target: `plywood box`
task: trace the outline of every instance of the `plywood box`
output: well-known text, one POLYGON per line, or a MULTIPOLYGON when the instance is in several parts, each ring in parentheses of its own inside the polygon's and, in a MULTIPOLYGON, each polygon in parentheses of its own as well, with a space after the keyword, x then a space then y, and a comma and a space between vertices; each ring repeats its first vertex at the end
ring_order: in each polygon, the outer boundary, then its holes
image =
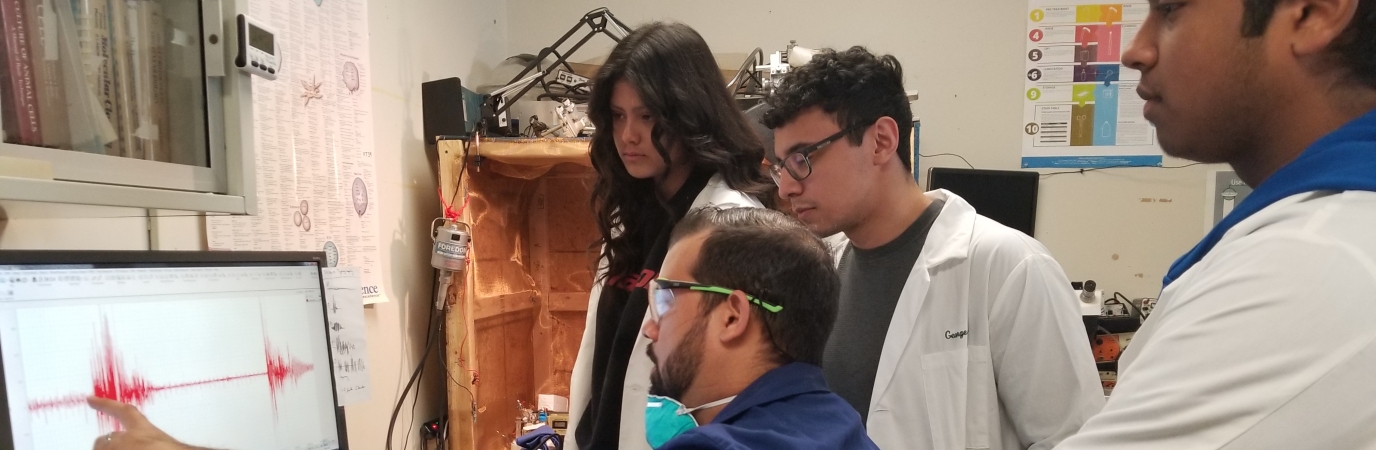
POLYGON ((569 395, 569 381, 584 327, 596 250, 592 246, 597 236, 588 196, 593 178, 585 139, 486 140, 474 147, 455 140, 440 142, 442 196, 453 201, 473 230, 470 263, 451 293, 446 342, 451 425, 451 449, 506 449, 517 434, 517 400, 535 405, 538 394, 569 395), (481 167, 473 163, 478 155, 484 156, 481 167))

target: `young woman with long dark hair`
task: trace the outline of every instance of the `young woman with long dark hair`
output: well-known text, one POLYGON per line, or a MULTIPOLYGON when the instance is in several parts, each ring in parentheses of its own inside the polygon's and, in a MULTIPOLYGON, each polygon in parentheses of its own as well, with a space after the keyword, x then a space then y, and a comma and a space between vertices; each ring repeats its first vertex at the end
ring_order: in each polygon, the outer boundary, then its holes
POLYGON ((598 174, 591 198, 600 234, 601 258, 590 300, 585 331, 571 381, 570 435, 565 449, 647 449, 643 417, 652 364, 645 352, 648 342, 640 333, 647 309, 647 285, 655 277, 666 253, 671 229, 690 209, 710 205, 721 207, 762 206, 773 202, 774 188, 760 168, 765 154, 760 140, 726 88, 725 81, 704 39, 689 26, 673 23, 653 23, 638 28, 618 44, 594 78, 588 114, 596 128, 591 143, 591 161, 598 174))

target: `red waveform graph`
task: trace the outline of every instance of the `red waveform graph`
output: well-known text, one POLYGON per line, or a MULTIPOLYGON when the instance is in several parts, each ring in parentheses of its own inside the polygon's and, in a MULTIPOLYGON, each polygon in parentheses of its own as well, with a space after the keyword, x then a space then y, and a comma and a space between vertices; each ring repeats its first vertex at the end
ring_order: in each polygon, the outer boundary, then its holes
MULTIPOLYGON (((313 370, 314 366, 291 357, 290 353, 279 354, 264 335, 264 344, 267 370, 262 372, 206 379, 163 384, 152 382, 127 366, 112 338, 108 321, 104 319, 92 363, 92 391, 88 393, 76 393, 53 398, 29 401, 28 410, 37 413, 58 409, 87 407, 86 397, 93 396, 114 400, 133 405, 142 409, 155 395, 167 391, 230 382, 263 376, 267 377, 275 416, 278 395, 288 380, 294 385, 301 376, 313 370)), ((102 413, 97 413, 102 432, 118 431, 122 428, 117 420, 102 413)))
POLYGON ((302 362, 291 357, 289 353, 285 354, 277 354, 268 338, 264 336, 267 370, 266 374, 272 399, 273 410, 275 416, 277 409, 277 395, 283 388, 288 380, 294 385, 301 376, 314 369, 314 365, 302 362))

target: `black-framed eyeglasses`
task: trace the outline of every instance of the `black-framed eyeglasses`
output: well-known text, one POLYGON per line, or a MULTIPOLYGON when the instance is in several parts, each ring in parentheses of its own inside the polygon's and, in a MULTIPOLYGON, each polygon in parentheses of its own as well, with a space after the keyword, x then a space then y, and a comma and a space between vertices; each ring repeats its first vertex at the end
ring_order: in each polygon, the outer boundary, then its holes
MULTIPOLYGON (((735 290, 727 288, 693 282, 671 280, 660 278, 655 280, 650 284, 649 295, 650 304, 649 309, 651 320, 658 322, 660 318, 670 310, 675 300, 673 290, 678 289, 683 289, 727 295, 731 294, 735 290)), ((746 294, 747 299, 751 302, 759 305, 771 313, 777 313, 783 309, 781 305, 776 305, 763 301, 752 295, 746 294)))
POLYGON ((776 184, 781 183, 782 171, 786 170, 793 179, 801 181, 810 176, 812 169, 810 160, 811 155, 823 149, 858 128, 874 124, 878 119, 873 120, 857 122, 815 143, 797 149, 788 154, 780 161, 775 161, 771 157, 770 176, 776 184))

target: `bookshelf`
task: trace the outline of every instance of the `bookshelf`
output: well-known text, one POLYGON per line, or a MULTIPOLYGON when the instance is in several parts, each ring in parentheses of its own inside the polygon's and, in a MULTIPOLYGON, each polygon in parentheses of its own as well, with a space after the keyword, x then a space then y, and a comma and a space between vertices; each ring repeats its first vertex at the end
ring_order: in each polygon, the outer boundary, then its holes
POLYGON ((254 213, 251 82, 248 74, 231 69, 226 62, 236 43, 231 19, 248 10, 247 0, 196 1, 178 0, 0 0, 0 131, 0 165, 13 160, 50 169, 21 173, 0 172, 0 199, 246 214, 254 213))

